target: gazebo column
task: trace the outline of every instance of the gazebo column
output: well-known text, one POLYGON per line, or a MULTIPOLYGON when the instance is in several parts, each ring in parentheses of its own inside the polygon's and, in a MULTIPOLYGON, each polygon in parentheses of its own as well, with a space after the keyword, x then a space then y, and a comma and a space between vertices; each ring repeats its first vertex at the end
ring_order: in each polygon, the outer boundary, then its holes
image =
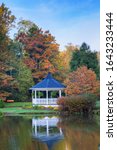
POLYGON ((34 91, 32 89, 32 102, 34 99, 34 91))
POLYGON ((36 102, 37 98, 37 94, 36 93, 37 91, 35 89, 35 102, 37 105, 37 100, 36 102))
POLYGON ((46 90, 46 103, 48 106, 48 90, 46 90))
POLYGON ((61 97, 61 90, 59 90, 59 97, 61 97))

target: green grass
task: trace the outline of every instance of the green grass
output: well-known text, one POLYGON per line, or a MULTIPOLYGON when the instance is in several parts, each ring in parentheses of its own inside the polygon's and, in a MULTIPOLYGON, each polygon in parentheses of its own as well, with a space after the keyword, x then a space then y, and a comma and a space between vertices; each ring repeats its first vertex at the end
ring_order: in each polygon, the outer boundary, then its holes
MULTIPOLYGON (((22 107, 27 106, 31 106, 32 104, 32 102, 16 102, 12 103, 5 103, 5 108, 0 108, 0 112, 3 114, 8 115, 17 115, 21 114, 19 115, 24 114, 53 114, 57 113, 57 111, 51 110, 39 109, 35 110, 37 109, 25 109, 22 107)), ((100 108, 100 101, 97 101, 96 104, 95 110, 99 110, 100 108)))
POLYGON ((22 107, 26 105, 32 105, 32 102, 15 102, 13 103, 5 103, 5 107, 22 107))
POLYGON ((0 112, 6 114, 38 114, 36 113, 41 114, 46 114, 55 113, 55 111, 51 110, 41 110, 27 109, 23 109, 20 107, 15 108, 17 107, 12 108, 14 107, 10 107, 8 108, 0 108, 0 112))
POLYGON ((25 107, 25 109, 22 107, 27 106, 32 106, 32 102, 15 102, 13 103, 5 103, 5 107, 4 108, 0 108, 0 112, 4 114, 5 115, 11 115, 26 114, 54 114, 57 112, 53 110, 38 109, 37 110, 32 108, 33 109, 26 109, 25 107))

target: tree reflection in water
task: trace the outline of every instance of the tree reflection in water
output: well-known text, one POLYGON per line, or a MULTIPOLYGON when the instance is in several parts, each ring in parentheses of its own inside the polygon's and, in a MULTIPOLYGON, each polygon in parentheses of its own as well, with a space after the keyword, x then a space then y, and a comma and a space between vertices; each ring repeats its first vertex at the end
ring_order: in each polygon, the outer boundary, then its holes
POLYGON ((0 120, 0 150, 98 150, 99 140, 100 140, 99 129, 99 124, 89 119, 78 119, 78 117, 71 117, 61 118, 61 119, 57 117, 27 117, 5 117, 1 119, 0 120))
POLYGON ((78 120, 78 117, 71 117, 67 118, 63 118, 61 122, 58 123, 59 127, 61 127, 63 131, 65 142, 66 148, 67 146, 66 150, 98 150, 99 145, 100 141, 100 133, 99 124, 95 122, 95 121, 91 119, 92 120, 85 118, 79 118, 78 120))

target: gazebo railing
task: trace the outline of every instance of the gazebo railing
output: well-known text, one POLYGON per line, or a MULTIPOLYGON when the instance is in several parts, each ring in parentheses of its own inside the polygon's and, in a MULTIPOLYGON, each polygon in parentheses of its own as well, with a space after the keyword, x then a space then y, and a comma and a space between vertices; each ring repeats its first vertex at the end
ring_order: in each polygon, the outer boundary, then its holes
POLYGON ((57 98, 49 98, 48 100, 48 104, 57 104, 57 98))
POLYGON ((40 98, 41 99, 36 98, 38 99, 33 99, 34 104, 45 105, 57 105, 57 98, 50 98, 46 99, 40 98))

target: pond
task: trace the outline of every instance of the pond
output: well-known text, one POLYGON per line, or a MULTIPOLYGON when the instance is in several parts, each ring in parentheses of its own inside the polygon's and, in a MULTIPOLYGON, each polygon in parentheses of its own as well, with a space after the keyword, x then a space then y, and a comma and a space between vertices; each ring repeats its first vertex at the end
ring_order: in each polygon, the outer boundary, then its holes
POLYGON ((72 117, 63 117, 61 118, 57 116, 33 116, 35 117, 27 116, 22 116, 18 117, 14 116, 15 117, 8 116, 10 117, 6 117, 0 118, 0 150, 99 150, 100 136, 99 121, 93 120, 89 118, 88 119, 84 118, 72 117))

